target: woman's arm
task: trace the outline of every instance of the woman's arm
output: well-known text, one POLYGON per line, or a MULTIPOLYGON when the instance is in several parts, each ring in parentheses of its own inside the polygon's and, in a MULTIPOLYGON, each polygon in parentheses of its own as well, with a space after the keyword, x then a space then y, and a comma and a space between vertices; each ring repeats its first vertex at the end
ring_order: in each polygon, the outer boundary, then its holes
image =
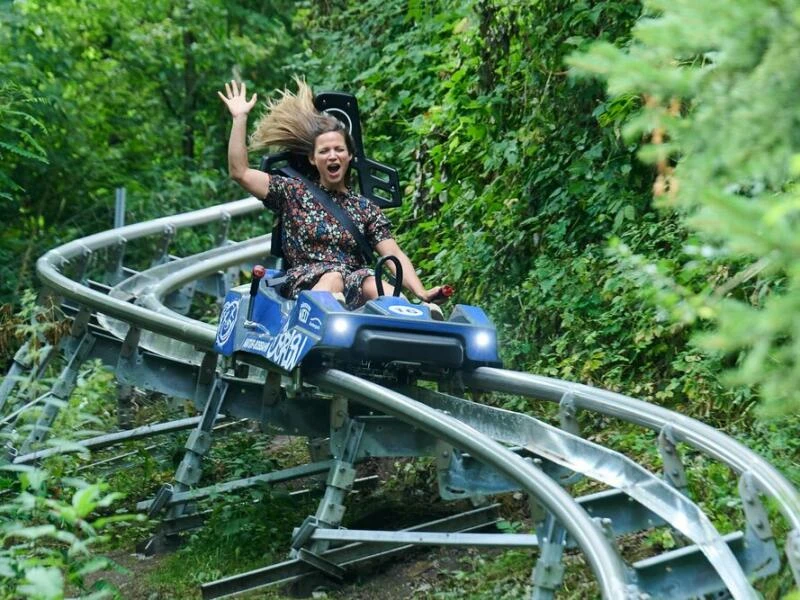
POLYGON ((225 94, 218 91, 218 95, 227 106, 232 117, 232 124, 228 147, 228 163, 230 176, 248 192, 259 199, 265 198, 269 189, 270 176, 262 171, 250 168, 248 161, 246 142, 247 122, 248 114, 255 104, 257 97, 255 93, 249 101, 246 98, 246 86, 244 82, 240 86, 234 81, 225 84, 225 94))
MULTIPOLYGON (((422 301, 429 302, 439 291, 441 286, 437 286, 428 290, 426 289, 417 275, 412 263, 393 238, 380 241, 375 247, 378 253, 382 256, 392 255, 398 258, 401 264, 403 272, 403 286, 414 294, 422 301)), ((387 261, 392 272, 396 270, 393 262, 387 261)))

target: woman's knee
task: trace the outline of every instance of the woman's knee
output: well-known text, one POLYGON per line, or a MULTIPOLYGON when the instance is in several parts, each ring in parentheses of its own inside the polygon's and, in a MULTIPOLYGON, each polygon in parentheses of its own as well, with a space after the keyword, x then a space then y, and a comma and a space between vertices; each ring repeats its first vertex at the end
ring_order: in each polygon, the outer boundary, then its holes
POLYGON ((377 298, 377 290, 374 276, 368 276, 363 279, 361 285, 361 293, 364 300, 369 300, 377 298))
MULTIPOLYGON (((369 276, 364 279, 362 283, 362 295, 367 300, 378 298, 378 292, 375 276, 369 276)), ((393 286, 384 281, 383 284, 383 291, 384 295, 392 295, 394 290, 393 286)))
POLYGON ((312 289, 319 291, 328 291, 334 293, 344 291, 344 277, 339 271, 330 271, 323 274, 317 281, 312 289))

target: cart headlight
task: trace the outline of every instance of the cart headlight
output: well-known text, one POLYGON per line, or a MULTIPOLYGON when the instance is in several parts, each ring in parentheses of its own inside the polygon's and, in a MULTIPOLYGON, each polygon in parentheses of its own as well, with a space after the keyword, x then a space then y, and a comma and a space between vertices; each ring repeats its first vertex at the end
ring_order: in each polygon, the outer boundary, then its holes
POLYGON ((337 318, 332 321, 331 326, 333 331, 338 334, 342 334, 346 333, 349 329, 350 325, 346 319, 342 318, 337 318))
POLYGON ((483 331, 479 331, 475 336, 474 340, 477 347, 481 348, 485 348, 491 345, 493 337, 489 332, 483 331))

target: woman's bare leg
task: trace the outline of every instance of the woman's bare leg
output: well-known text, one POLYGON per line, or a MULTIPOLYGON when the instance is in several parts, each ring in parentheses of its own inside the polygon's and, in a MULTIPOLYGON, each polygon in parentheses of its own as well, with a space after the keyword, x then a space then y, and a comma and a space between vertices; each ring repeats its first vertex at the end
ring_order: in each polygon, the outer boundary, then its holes
MULTIPOLYGON (((367 276, 362 283, 362 296, 365 301, 374 299, 378 297, 378 294, 375 276, 367 276)), ((383 284, 383 290, 385 295, 392 295, 394 291, 394 287, 384 281, 383 284)))
POLYGON ((334 271, 329 271, 322 275, 311 289, 317 291, 327 291, 333 293, 340 293, 344 291, 344 279, 341 273, 334 271))

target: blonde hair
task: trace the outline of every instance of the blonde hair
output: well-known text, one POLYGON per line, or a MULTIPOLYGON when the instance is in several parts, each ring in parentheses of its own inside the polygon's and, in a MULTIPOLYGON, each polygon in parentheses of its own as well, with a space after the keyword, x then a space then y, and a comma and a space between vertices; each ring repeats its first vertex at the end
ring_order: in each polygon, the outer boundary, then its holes
POLYGON ((296 77, 294 79, 298 89, 296 95, 284 88, 279 98, 268 101, 266 113, 257 121, 254 132, 250 137, 250 147, 254 150, 270 147, 276 147, 306 156, 313 153, 316 138, 323 133, 337 131, 343 134, 349 150, 353 154, 352 140, 345 126, 333 116, 319 112, 315 107, 313 92, 303 79, 296 77))

